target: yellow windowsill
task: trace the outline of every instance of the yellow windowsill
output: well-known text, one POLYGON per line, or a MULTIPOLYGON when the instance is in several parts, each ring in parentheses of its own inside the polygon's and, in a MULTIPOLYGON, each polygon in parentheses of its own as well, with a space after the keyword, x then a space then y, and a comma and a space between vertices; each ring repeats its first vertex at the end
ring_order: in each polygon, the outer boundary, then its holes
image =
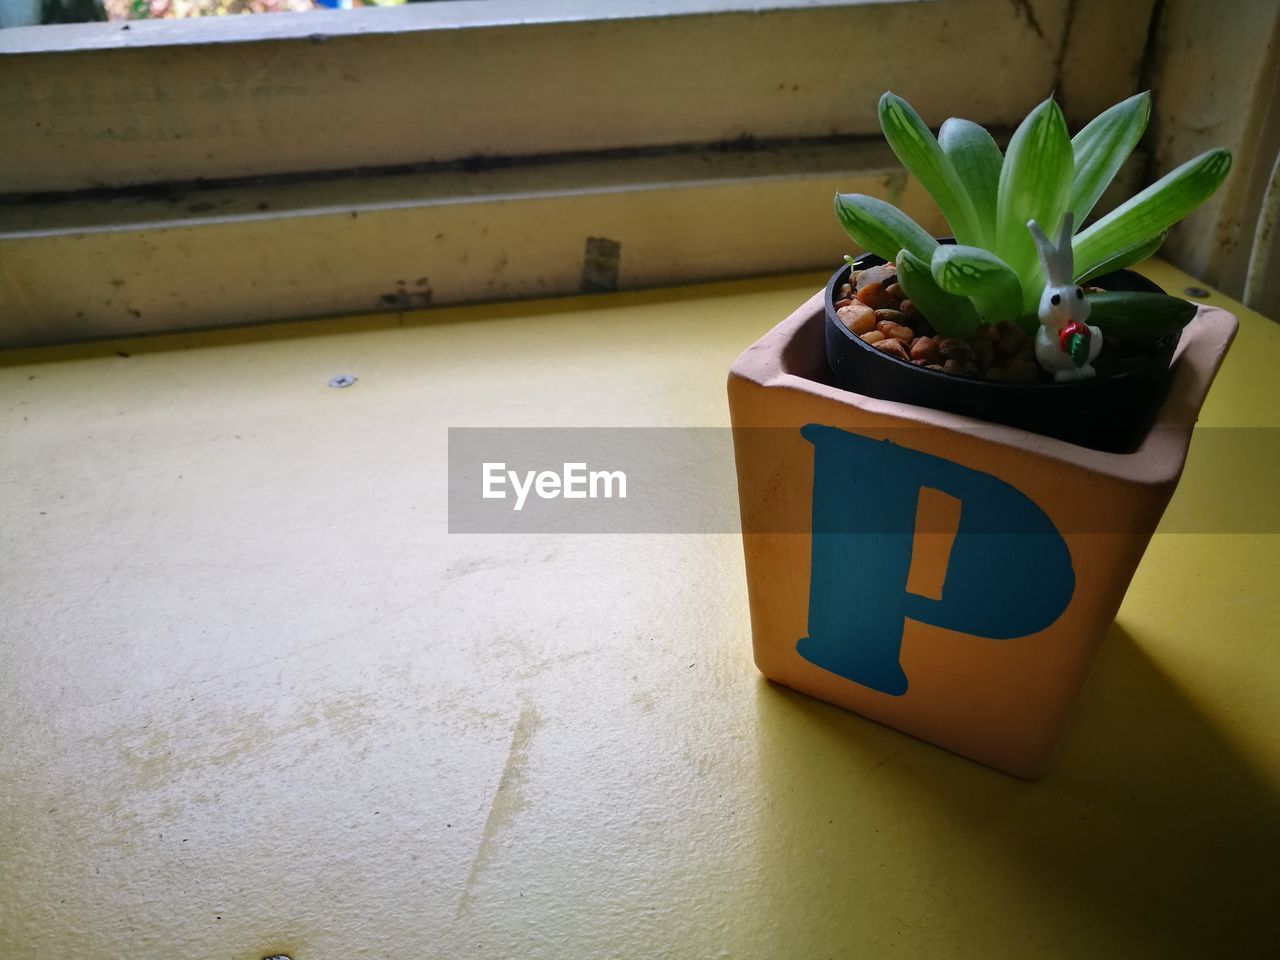
MULTIPOLYGON (((1280 682, 1274 640, 1280 609, 1277 534, 1160 534, 1154 539, 1083 696, 1058 762, 1044 780, 1028 785, 764 682, 752 667, 740 545, 734 536, 449 536, 445 521, 446 427, 473 425, 713 426, 727 423, 723 381, 732 358, 809 295, 824 278, 812 275, 582 299, 481 306, 0 354, 4 627, 0 632, 0 793, 0 955, 93 958, 616 957, 1249 956, 1271 947, 1275 857, 1280 850, 1280 682), (326 386, 339 373, 360 377, 349 390, 326 386)), ((1277 428, 1278 327, 1215 294, 1243 322, 1201 424, 1277 428)), ((1195 443, 1179 497, 1273 497, 1274 443, 1243 464, 1199 460, 1195 443)), ((1146 271, 1172 291, 1194 281, 1155 262, 1146 271)))

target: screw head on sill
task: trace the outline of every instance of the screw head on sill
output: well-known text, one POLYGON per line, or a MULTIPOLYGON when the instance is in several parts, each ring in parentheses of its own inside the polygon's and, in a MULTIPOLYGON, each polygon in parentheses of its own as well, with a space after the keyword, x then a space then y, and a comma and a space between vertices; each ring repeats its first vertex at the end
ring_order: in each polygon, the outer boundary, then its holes
POLYGON ((1184 289, 1184 295, 1195 298, 1205 298, 1210 296, 1210 291, 1205 288, 1197 286, 1192 286, 1184 289))
POLYGON ((339 375, 331 378, 328 383, 330 387, 339 389, 348 387, 356 383, 358 378, 353 375, 339 375))

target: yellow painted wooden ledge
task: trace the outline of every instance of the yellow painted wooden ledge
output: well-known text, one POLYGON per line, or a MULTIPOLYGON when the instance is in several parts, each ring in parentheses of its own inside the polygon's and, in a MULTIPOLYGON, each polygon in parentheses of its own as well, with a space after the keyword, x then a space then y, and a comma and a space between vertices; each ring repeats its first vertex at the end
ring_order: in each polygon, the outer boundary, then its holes
MULTIPOLYGON (((1058 763, 1040 783, 1025 784, 762 681, 751 663, 740 544, 734 536, 449 536, 445 516, 446 427, 473 425, 724 425, 728 363, 820 284, 816 275, 574 300, 488 306, 14 352, 0 359, 0 956, 91 958, 639 957, 1257 957, 1271 951, 1280 841, 1280 679, 1277 533, 1164 533, 1155 538, 1087 687, 1058 763), (339 373, 360 377, 349 390, 326 386, 339 373)), ((1242 318, 1241 332, 1201 418, 1204 426, 1280 428, 1278 327, 1213 294, 1242 318)), ((1192 453, 1178 499, 1274 497, 1277 445, 1260 429, 1257 454, 1234 464, 1192 453)), ((1170 290, 1194 281, 1156 262, 1147 271, 1170 290)))

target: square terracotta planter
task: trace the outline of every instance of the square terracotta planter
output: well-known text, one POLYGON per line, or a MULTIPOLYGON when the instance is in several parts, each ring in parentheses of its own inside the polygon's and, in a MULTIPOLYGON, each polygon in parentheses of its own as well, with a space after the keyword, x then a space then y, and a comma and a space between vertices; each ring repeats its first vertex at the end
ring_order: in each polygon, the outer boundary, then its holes
POLYGON ((1232 314, 1203 306, 1181 337, 1168 394, 1154 425, 1133 454, 1112 454, 940 411, 861 396, 825 383, 824 296, 821 292, 742 354, 730 369, 729 388, 755 660, 766 677, 1019 777, 1036 778, 1048 765, 1094 657, 1180 477, 1195 419, 1237 327, 1232 314))

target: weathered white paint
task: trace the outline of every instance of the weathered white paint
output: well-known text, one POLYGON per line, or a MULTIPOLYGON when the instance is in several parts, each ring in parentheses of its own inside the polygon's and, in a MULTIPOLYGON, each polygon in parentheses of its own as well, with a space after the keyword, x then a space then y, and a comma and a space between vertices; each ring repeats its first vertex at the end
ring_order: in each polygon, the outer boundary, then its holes
MULTIPOLYGON (((1153 118, 1156 171, 1162 174, 1206 149, 1224 145, 1233 151, 1233 170, 1220 191, 1172 232, 1162 254, 1188 271, 1237 296, 1242 294, 1261 204, 1271 170, 1280 151, 1280 6, 1272 0, 1240 0, 1226 8, 1212 0, 1165 0, 1154 53, 1152 84, 1155 95, 1153 118)), ((1253 305, 1273 317, 1280 317, 1280 268, 1263 287, 1253 305)))
POLYGON ((0 184, 10 193, 448 161, 475 155, 526 156, 707 143, 744 137, 779 139, 877 133, 876 98, 887 87, 905 95, 934 125, 955 114, 998 127, 1013 124, 1052 89, 1065 41, 1068 0, 950 0, 944 3, 904 2, 775 6, 683 15, 482 24, 461 28, 440 25, 373 33, 327 31, 329 22, 377 24, 437 15, 451 4, 423 4, 405 12, 380 10, 270 17, 221 19, 306 24, 309 35, 271 36, 278 28, 247 23, 242 41, 204 42, 240 25, 195 21, 180 43, 154 46, 125 41, 109 49, 12 53, 0 59, 0 184), (158 78, 183 76, 179 85, 158 78))
POLYGON ((378 9, 316 10, 303 13, 276 13, 268 17, 231 16, 166 20, 134 20, 125 31, 122 24, 61 24, 37 31, 23 31, 0 36, 0 53, 43 53, 203 44, 237 44, 277 40, 386 35, 438 30, 464 30, 503 26, 540 25, 696 16, 727 13, 760 13, 766 11, 930 1, 927 0, 675 0, 543 0, 452 0, 378 9))
POLYGON ((1057 92, 1073 129, 1087 122, 1107 108, 1141 89, 1143 57, 1156 0, 1071 0, 1068 11, 1069 35, 1058 72, 1057 92))
MULTIPOLYGON (((422 239, 441 216, 493 220, 492 232, 458 250, 432 247, 437 301, 532 295, 576 289, 583 236, 606 233, 593 224, 602 206, 611 209, 610 234, 630 237, 618 280, 624 287, 824 265, 842 241, 825 210, 828 188, 880 190, 894 165, 851 146, 627 158, 626 151, 739 137, 822 139, 834 133, 876 137, 875 94, 886 85, 908 96, 932 124, 954 113, 1006 128, 1053 87, 1076 125, 1137 88, 1153 3, 1143 0, 1114 9, 1102 0, 952 0, 946 3, 658 3, 528 5, 489 0, 385 10, 216 19, 197 24, 91 25, 0 34, 0 101, 0 184, 17 191, 382 166, 467 157, 545 155, 537 164, 484 175, 434 174, 178 192, 178 202, 112 198, 0 208, 5 342, 362 310, 397 292, 389 273, 420 275, 422 239), (683 244, 678 263, 660 266, 667 235, 703 236, 705 249, 683 244), (316 283, 340 249, 344 282, 328 292, 316 283), (188 86, 159 85, 146 78, 177 71, 197 79, 188 86), (929 59, 896 57, 904 43, 936 51, 929 59), (519 235, 532 250, 513 258, 506 235, 519 235), (130 298, 113 296, 122 273, 132 275, 130 298), (500 281, 476 266, 505 260, 500 281), (663 221, 657 196, 679 205, 663 221), (483 216, 468 206, 494 200, 483 216)), ((1233 18, 1210 17, 1192 0, 1164 4, 1159 53, 1151 67, 1158 105, 1152 136, 1161 170, 1219 142, 1236 151, 1236 172, 1221 193, 1172 237, 1165 254, 1239 293, 1266 173, 1280 145, 1280 72, 1274 69, 1275 10, 1260 1, 1233 18)), ((1143 163, 1136 162, 1109 200, 1132 193, 1143 163)), ((1279 280, 1256 302, 1280 314, 1279 280)), ((911 212, 930 219, 932 206, 919 201, 911 212)))
POLYGON ((897 200, 932 231, 946 231, 932 203, 881 145, 848 146, 736 154, 705 153, 515 168, 484 173, 450 173, 197 191, 168 201, 118 197, 12 209, 0 238, 0 346, 102 336, 481 300, 500 300, 579 292, 588 237, 606 237, 621 243, 617 280, 620 289, 834 266, 853 249, 831 211, 836 190, 868 192, 897 200))

